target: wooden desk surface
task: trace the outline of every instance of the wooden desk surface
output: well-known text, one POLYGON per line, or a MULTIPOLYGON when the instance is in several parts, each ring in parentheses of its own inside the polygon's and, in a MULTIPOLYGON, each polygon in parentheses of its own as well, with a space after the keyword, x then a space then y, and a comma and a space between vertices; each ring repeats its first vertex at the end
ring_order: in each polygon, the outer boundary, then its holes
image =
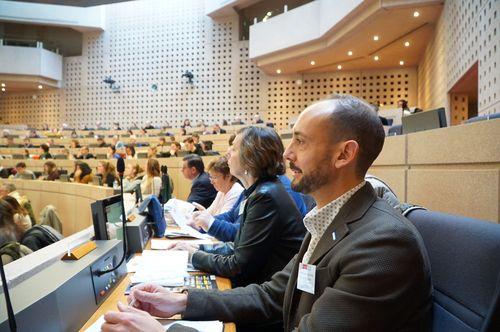
MULTIPOLYGON (((109 311, 117 311, 117 304, 120 300, 123 303, 127 303, 126 296, 124 294, 127 287, 130 282, 130 277, 131 273, 128 273, 116 287, 110 295, 101 305, 96 311, 89 319, 80 331, 84 331, 88 328, 103 315, 109 311)), ((229 279, 220 277, 217 277, 216 280, 217 285, 220 290, 231 289, 231 283, 229 279)), ((224 332, 236 332, 236 327, 234 323, 224 323, 224 332)), ((150 249, 150 240, 146 248, 146 249, 150 249)))

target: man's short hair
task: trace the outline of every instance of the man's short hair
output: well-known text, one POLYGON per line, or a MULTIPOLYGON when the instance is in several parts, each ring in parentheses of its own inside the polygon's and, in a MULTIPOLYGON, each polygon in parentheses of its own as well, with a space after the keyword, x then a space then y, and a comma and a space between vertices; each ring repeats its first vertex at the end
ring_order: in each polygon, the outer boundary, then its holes
POLYGON ((49 151, 49 147, 48 145, 44 143, 45 144, 43 144, 40 146, 42 150, 46 153, 49 151))
POLYGON ((183 140, 185 141, 182 142, 186 143, 189 143, 194 144, 194 141, 192 137, 189 137, 183 140))
POLYGON ((3 183, 2 186, 6 192, 10 193, 17 190, 16 186, 14 184, 10 183, 3 183))
POLYGON ((200 174, 204 172, 204 163, 201 157, 195 154, 189 154, 184 157, 183 156, 183 161, 187 161, 187 166, 190 168, 195 167, 198 172, 200 174))
POLYGON ((26 168, 26 166, 25 162, 18 162, 15 167, 16 168, 26 168))
POLYGON ((385 133, 381 121, 371 105, 361 99, 348 95, 333 95, 326 99, 335 101, 336 105, 334 110, 330 116, 331 125, 334 129, 334 137, 335 143, 348 140, 355 140, 359 146, 359 150, 356 168, 356 172, 358 176, 364 177, 368 170, 383 148, 385 137, 385 133))

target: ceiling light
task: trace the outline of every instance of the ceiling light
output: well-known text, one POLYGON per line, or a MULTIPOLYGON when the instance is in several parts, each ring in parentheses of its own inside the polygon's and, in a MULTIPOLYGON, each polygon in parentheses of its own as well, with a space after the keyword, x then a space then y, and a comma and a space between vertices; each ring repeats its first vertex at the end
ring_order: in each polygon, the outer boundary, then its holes
POLYGON ((270 11, 266 13, 266 16, 272 16, 272 12, 270 11))
POLYGON ((1 87, 5 87, 6 86, 5 83, 1 83, 1 87))
POLYGON ((277 74, 281 74, 282 72, 282 70, 281 69, 277 69, 276 72, 277 74))
POLYGON ((400 60, 399 63, 402 67, 404 65, 404 61, 402 60, 400 60))
POLYGON ((408 41, 407 40, 404 44, 405 47, 409 47, 410 46, 410 42, 408 41))
POLYGON ((413 16, 416 17, 414 18, 419 17, 420 13, 417 11, 416 10, 413 14, 413 16))
POLYGON ((338 65, 337 68, 339 70, 343 69, 342 68, 342 65, 338 65))
POLYGON ((38 89, 43 89, 43 86, 42 85, 38 85, 38 89))
POLYGON ((314 60, 310 61, 310 64, 314 66, 316 64, 314 60))
POLYGON ((374 41, 378 41, 379 40, 379 36, 378 35, 374 35, 373 38, 374 41))
POLYGON ((1 89, 3 93, 4 91, 5 93, 6 89, 4 87, 1 89))
POLYGON ((374 60, 377 61, 379 60, 379 56, 375 55, 377 56, 374 56, 374 60))
POLYGON ((348 53, 348 56, 352 56, 353 54, 353 52, 352 51, 348 51, 347 55, 348 53))

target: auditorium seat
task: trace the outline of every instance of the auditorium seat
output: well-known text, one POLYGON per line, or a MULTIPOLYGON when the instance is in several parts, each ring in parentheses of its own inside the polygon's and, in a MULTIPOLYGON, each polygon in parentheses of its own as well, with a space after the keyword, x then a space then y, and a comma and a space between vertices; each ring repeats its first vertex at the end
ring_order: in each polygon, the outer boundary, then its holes
POLYGON ((388 130, 388 132, 387 136, 391 136, 400 135, 402 134, 402 125, 393 125, 395 126, 391 126, 388 130))
POLYGON ((430 262, 433 286, 433 331, 452 331, 456 332, 475 331, 491 332, 500 330, 500 225, 469 218, 428 211, 424 209, 413 209, 406 216, 417 228, 422 237, 429 256, 430 262))

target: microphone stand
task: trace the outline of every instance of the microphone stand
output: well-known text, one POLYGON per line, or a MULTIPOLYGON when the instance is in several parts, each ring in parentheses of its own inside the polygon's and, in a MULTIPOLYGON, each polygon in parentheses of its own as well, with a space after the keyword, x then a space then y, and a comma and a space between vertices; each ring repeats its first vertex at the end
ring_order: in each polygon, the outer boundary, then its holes
POLYGON ((4 269, 3 262, 0 255, 0 271, 3 289, 6 304, 10 329, 11 332, 16 332, 17 330, 17 326, 10 298, 7 282, 4 269))

